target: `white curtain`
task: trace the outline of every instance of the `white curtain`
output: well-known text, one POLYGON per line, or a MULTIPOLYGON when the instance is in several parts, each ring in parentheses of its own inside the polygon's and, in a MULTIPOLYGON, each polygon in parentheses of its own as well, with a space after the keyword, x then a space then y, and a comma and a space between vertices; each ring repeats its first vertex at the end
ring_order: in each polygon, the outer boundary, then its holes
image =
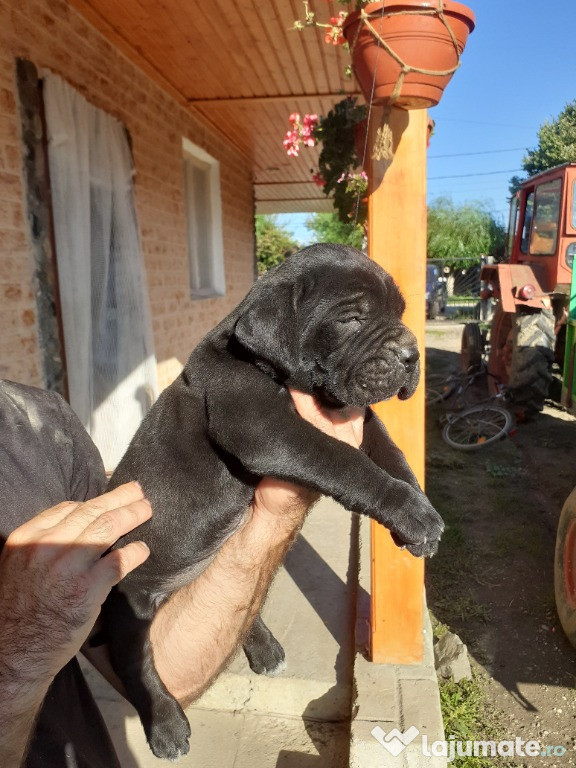
POLYGON ((48 152, 60 293, 70 403, 101 452, 107 469, 115 467, 147 410, 157 396, 156 369, 147 288, 140 246, 133 191, 133 164, 125 128, 118 120, 92 105, 62 79, 50 72, 43 72, 44 98, 48 139, 48 152))

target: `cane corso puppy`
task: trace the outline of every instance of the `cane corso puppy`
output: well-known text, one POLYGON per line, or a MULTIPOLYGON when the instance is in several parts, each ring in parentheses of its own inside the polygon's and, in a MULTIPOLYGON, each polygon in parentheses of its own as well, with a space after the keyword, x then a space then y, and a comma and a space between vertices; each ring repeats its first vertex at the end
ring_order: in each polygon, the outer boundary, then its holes
MULTIPOLYGON (((275 476, 332 497, 349 510, 369 516, 390 529, 397 541, 418 557, 434 554, 444 525, 419 486, 404 457, 368 405, 397 396, 404 400, 413 394, 419 381, 419 354, 414 336, 402 322, 404 300, 390 276, 358 250, 339 245, 321 244, 306 248, 260 279, 237 308, 209 333, 192 353, 179 378, 164 391, 145 418, 111 480, 109 488, 138 479, 153 508, 153 518, 120 541, 145 540, 151 551, 148 561, 127 576, 111 594, 103 610, 113 665, 140 715, 153 753, 172 760, 188 751, 189 724, 177 701, 169 694, 155 671, 147 638, 149 624, 158 606, 170 593, 195 579, 209 564, 226 539, 240 526, 262 476, 275 476), (297 415, 287 387, 311 393, 328 408, 358 407, 366 409, 362 451, 327 436, 297 415)), ((251 667, 256 673, 272 673, 283 665, 284 650, 258 616, 243 645, 251 667)))

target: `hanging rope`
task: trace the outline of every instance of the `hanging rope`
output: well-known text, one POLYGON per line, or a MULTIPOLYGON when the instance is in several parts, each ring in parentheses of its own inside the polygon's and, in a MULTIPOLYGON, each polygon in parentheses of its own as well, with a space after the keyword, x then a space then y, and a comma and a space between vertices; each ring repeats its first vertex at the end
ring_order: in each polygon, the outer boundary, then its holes
MULTIPOLYGON (((364 26, 373 36, 377 40, 379 49, 383 48, 400 67, 400 72, 384 112, 382 123, 378 129, 371 157, 376 160, 391 160, 393 156, 393 139, 391 130, 389 126, 389 118, 391 110, 401 93, 404 80, 407 74, 413 73, 441 77, 452 75, 461 65, 460 56, 460 50, 454 33, 444 13, 444 0, 438 0, 437 8, 385 12, 383 5, 380 12, 370 14, 361 9, 360 14, 360 23, 357 28, 350 50, 352 55, 361 30, 364 26), (445 70, 431 70, 414 66, 406 63, 381 36, 370 20, 376 18, 384 19, 389 17, 409 15, 428 16, 436 16, 446 28, 456 52, 457 62, 455 66, 445 70)), ((374 92, 374 79, 373 77, 371 100, 374 92)))

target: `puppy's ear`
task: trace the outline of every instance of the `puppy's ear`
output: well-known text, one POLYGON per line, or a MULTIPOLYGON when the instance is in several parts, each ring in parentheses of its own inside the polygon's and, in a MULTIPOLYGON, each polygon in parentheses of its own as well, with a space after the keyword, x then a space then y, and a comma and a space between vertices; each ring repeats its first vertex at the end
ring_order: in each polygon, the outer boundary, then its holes
POLYGON ((294 286, 290 284, 277 284, 273 286, 257 286, 265 290, 255 291, 254 299, 237 321, 234 331, 237 340, 257 357, 271 364, 275 370, 288 377, 296 372, 300 361, 300 337, 298 319, 296 308, 297 300, 294 286))

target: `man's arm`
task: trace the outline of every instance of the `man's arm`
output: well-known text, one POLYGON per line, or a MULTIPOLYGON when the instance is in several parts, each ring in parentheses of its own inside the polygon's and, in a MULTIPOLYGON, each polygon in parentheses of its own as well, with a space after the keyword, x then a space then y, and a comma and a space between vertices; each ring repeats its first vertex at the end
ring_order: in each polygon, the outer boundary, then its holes
POLYGON ((141 542, 134 542, 103 556, 107 549, 121 536, 150 518, 151 508, 137 483, 130 483, 88 502, 65 502, 43 512, 13 531, 7 539, 0 560, 0 766, 15 768, 22 762, 37 713, 55 675, 77 653, 89 632, 111 587, 148 557, 148 548, 141 542))
MULTIPOLYGON (((0 558, 0 765, 15 768, 21 764, 37 712, 56 673, 75 655, 86 640, 110 588, 149 556, 144 543, 136 542, 102 556, 117 539, 149 518, 152 512, 137 483, 130 483, 87 502, 65 502, 49 509, 15 530, 9 537, 0 558)), ((185 704, 198 697, 216 677, 243 638, 264 599, 273 576, 304 519, 314 497, 308 492, 270 478, 261 482, 244 526, 228 540, 211 565, 195 582, 174 595, 157 614, 151 627, 155 662, 166 684, 185 704)), ((356 446, 361 445, 363 413, 352 419, 323 414, 310 396, 294 394, 295 403, 301 415, 319 428, 356 446)), ((101 655, 95 666, 122 691, 108 661, 101 655)), ((86 655, 94 658, 101 649, 92 649, 86 655)))
MULTIPOLYGON (((308 491, 278 480, 266 478, 258 485, 252 507, 242 528, 226 541, 213 562, 194 582, 173 594, 154 617, 151 629, 151 638, 156 668, 167 687, 185 706, 200 696, 220 673, 244 637, 264 600, 273 577, 301 526, 310 507, 317 497, 308 491)), ((293 391, 293 399, 300 415, 319 429, 356 447, 362 443, 364 411, 346 412, 323 412, 311 396, 293 391)), ((86 654, 107 678, 120 690, 108 662, 102 656, 96 661, 94 652, 102 649, 89 649, 86 654)))
MULTIPOLYGON (((226 542, 211 565, 191 584, 176 593, 159 611, 153 621, 151 635, 156 667, 167 687, 185 706, 200 696, 223 669, 249 629, 265 598, 271 582, 301 526, 311 505, 318 498, 315 494, 282 481, 266 478, 258 486, 248 519, 241 529, 226 542)), ((323 412, 312 397, 294 391, 292 395, 299 414, 319 429, 356 447, 362 443, 363 410, 345 414, 323 412)))

